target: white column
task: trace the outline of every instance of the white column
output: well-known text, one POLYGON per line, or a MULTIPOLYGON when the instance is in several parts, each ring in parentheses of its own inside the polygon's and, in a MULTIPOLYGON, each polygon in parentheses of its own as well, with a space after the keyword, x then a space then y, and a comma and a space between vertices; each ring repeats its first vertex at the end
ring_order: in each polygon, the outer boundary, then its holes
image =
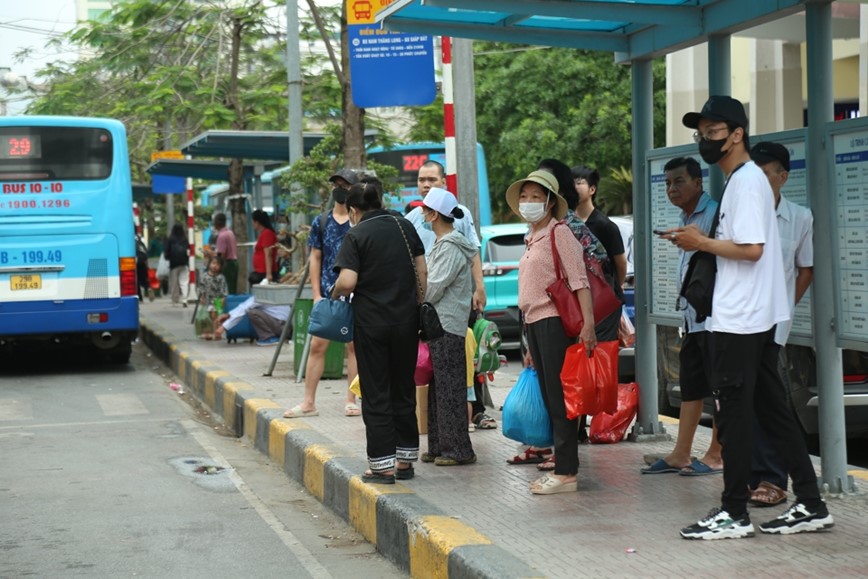
POLYGON ((692 130, 682 126, 681 119, 686 112, 699 111, 709 96, 707 59, 708 55, 707 43, 672 53, 666 56, 666 146, 680 145, 692 142, 692 130))
POLYGON ((750 134, 761 134, 803 127, 803 110, 801 78, 800 46, 777 40, 750 39, 750 92, 748 112, 750 127, 750 134))
POLYGON ((860 7, 860 33, 859 70, 859 113, 861 117, 868 116, 868 5, 862 4, 860 7))

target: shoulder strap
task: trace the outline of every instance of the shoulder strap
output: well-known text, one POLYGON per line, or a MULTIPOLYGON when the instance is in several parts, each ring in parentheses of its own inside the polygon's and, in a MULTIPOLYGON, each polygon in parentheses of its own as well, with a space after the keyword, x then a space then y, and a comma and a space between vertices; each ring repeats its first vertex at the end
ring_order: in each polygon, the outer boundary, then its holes
POLYGON ((422 304, 424 294, 418 272, 415 262, 415 259, 410 248, 408 240, 404 231, 404 229, 397 216, 392 215, 393 218, 400 231, 405 243, 417 283, 417 288, 419 291, 417 295, 417 302, 422 304))
POLYGON ((714 239, 719 221, 720 211, 722 204, 724 194, 733 175, 745 165, 745 163, 740 163, 727 178, 720 198, 718 202, 718 206, 715 212, 709 232, 708 236, 713 239, 714 239))
POLYGON ((329 211, 325 211, 320 214, 319 219, 319 230, 320 244, 322 249, 324 242, 324 231, 327 221, 329 211))
POLYGON ((557 222, 552 228, 550 232, 553 259, 556 276, 556 278, 560 279, 564 279, 561 268, 561 263, 558 250, 556 245, 555 236, 555 231, 558 225, 557 222))

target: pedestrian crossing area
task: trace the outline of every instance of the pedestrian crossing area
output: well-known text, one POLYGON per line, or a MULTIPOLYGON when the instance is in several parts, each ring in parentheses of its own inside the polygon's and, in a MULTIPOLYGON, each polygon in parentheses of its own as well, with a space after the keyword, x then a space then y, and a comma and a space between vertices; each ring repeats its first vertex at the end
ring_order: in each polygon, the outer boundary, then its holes
POLYGON ((142 416, 152 414, 145 402, 137 393, 119 393, 115 394, 91 394, 74 399, 74 404, 70 405, 70 397, 63 397, 67 404, 60 403, 56 400, 50 401, 22 396, 0 398, 0 427, 14 425, 15 422, 41 420, 55 420, 63 416, 64 420, 75 418, 92 420, 100 416, 109 418, 142 416))

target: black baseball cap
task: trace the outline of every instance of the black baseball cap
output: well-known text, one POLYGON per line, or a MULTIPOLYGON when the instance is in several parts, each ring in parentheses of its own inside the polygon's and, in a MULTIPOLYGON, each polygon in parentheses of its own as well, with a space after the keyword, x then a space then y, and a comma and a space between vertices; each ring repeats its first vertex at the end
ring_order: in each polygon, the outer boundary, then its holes
POLYGON ((704 118, 711 120, 728 122, 740 127, 746 128, 748 123, 744 108, 741 102, 729 96, 716 95, 718 96, 711 96, 706 102, 700 112, 691 112, 684 115, 682 121, 683 125, 689 128, 697 129, 700 119, 704 118))
POLYGON ((341 169, 328 178, 329 182, 333 182, 335 179, 340 178, 344 180, 351 185, 356 185, 359 181, 358 175, 355 171, 348 169, 341 169))
POLYGON ((785 171, 790 171, 790 157, 788 149, 784 145, 773 142, 760 142, 753 147, 750 152, 750 156, 753 161, 760 165, 764 165, 770 162, 778 161, 785 171))

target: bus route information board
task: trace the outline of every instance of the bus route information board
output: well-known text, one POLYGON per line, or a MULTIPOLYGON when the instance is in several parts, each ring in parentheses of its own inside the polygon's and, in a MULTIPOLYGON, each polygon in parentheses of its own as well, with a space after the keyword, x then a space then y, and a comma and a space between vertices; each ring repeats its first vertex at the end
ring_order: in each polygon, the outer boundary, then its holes
POLYGON ((839 337, 868 343, 868 129, 864 125, 856 130, 833 135, 833 144, 836 202, 838 266, 840 273, 840 288, 839 337))

